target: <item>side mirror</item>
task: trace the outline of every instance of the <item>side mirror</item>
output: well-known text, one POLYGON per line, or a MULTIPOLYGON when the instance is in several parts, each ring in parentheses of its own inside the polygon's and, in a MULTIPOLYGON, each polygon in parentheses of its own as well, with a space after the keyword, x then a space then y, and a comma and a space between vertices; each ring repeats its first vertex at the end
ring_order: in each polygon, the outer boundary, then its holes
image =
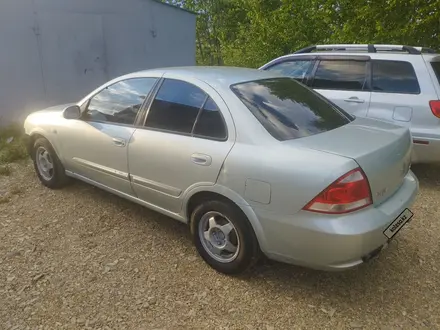
POLYGON ((81 111, 80 107, 76 105, 72 105, 64 109, 63 114, 64 118, 69 119, 79 119, 81 116, 81 111))

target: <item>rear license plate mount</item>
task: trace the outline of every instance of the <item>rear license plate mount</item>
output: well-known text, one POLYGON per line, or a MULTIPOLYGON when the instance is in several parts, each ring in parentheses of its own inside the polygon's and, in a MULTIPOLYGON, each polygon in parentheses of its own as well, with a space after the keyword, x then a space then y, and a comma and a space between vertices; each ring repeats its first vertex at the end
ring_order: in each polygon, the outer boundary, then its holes
POLYGON ((383 232, 384 235, 390 240, 411 220, 414 214, 412 211, 407 208, 406 208, 383 232))

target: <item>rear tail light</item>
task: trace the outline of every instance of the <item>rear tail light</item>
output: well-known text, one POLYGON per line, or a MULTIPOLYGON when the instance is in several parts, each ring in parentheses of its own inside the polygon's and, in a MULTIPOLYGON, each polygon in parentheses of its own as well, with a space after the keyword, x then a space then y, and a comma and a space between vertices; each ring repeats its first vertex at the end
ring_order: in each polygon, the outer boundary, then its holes
POLYGON ((311 201, 304 207, 304 210, 315 212, 331 214, 341 214, 355 211, 368 206, 372 204, 372 198, 369 183, 365 175, 361 169, 357 168, 349 172, 334 182, 311 201))
POLYGON ((440 100, 434 100, 429 102, 430 106, 430 107, 433 114, 435 116, 438 118, 440 118, 440 100))

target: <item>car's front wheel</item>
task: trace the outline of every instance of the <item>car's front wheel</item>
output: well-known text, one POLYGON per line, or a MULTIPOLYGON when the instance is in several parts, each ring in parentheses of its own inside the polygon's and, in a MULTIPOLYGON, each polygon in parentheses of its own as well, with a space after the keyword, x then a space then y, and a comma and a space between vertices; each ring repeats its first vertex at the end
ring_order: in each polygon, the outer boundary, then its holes
POLYGON ((68 178, 65 173, 65 170, 61 162, 55 152, 49 141, 44 138, 38 138, 34 143, 32 150, 32 157, 35 169, 38 177, 44 186, 54 189, 64 187, 68 182, 68 178))
POLYGON ((231 203, 220 201, 207 201, 196 207, 191 216, 191 229, 194 243, 201 257, 213 268, 221 273, 230 274, 238 274, 243 272, 250 268, 258 259, 259 251, 258 243, 251 225, 245 215, 236 206, 231 203))

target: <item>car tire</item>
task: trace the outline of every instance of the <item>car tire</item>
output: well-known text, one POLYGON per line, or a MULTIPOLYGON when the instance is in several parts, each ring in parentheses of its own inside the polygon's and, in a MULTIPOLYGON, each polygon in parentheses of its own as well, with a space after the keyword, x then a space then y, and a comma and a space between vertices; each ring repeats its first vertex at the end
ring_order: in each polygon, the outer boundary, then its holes
POLYGON ((195 208, 191 215, 190 224, 193 241, 198 252, 205 262, 218 272, 231 275, 243 273, 253 266, 259 259, 260 252, 258 242, 252 227, 244 213, 235 205, 231 203, 217 200, 204 202, 195 208))
POLYGON ((69 179, 65 173, 65 169, 53 148, 47 139, 43 138, 39 138, 34 141, 32 152, 32 158, 35 170, 39 179, 43 185, 49 188, 54 189, 58 189, 63 187, 69 183, 69 179))

